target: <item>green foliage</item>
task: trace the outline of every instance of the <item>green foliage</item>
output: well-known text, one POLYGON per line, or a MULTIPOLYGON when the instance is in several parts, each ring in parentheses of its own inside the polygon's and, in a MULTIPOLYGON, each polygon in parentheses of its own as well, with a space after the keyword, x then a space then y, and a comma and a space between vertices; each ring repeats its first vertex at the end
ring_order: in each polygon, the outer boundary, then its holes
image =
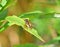
POLYGON ((51 13, 49 14, 53 13, 56 13, 54 9, 53 8, 45 7, 41 9, 43 10, 42 11, 47 14, 51 13))
POLYGON ((53 45, 39 45, 29 43, 25 44, 15 45, 12 47, 56 47, 53 45))
POLYGON ((56 2, 58 7, 59 5, 60 7, 60 0, 58 0, 56 2))
POLYGON ((31 18, 29 19, 39 18, 42 13, 43 15, 43 12, 41 11, 31 11, 33 12, 28 12, 20 15, 19 17, 24 18, 31 18))
POLYGON ((37 45, 33 44, 29 44, 31 43, 28 44, 24 44, 12 46, 15 47, 39 47, 37 45))
POLYGON ((1 0, 0 3, 0 12, 7 8, 8 7, 12 4, 14 3, 12 2, 16 3, 15 2, 14 0, 1 0))
POLYGON ((60 41, 60 36, 57 37, 53 39, 56 41, 60 41))
POLYGON ((58 35, 60 35, 60 25, 59 27, 60 23, 60 18, 53 18, 54 22, 53 28, 54 27, 58 35))
MULTIPOLYGON (((44 34, 47 34, 50 37, 51 34, 50 34, 50 30, 48 29, 48 25, 52 23, 50 20, 52 19, 52 21, 55 21, 53 22, 53 25, 52 25, 56 31, 56 32, 59 36, 57 36, 56 38, 53 39, 46 44, 51 44, 60 41, 60 26, 59 25, 60 25, 60 18, 54 18, 54 14, 56 13, 55 9, 52 8, 46 7, 43 8, 43 7, 40 7, 40 3, 38 3, 38 2, 36 3, 35 1, 35 4, 36 6, 35 5, 32 11, 26 13, 22 13, 18 18, 17 16, 13 15, 13 16, 7 16, 8 10, 6 8, 8 8, 8 6, 9 6, 14 3, 13 2, 16 2, 14 0, 2 0, 0 1, 0 27, 2 25, 2 27, 0 28, 0 32, 4 31, 5 30, 7 29, 7 27, 12 26, 12 25, 16 24, 16 25, 21 26, 23 29, 25 29, 25 30, 36 37, 41 40, 41 41, 46 42, 43 40, 43 38, 41 38, 41 35, 43 36, 44 34), (31 28, 25 26, 26 25, 26 22, 24 21, 24 19, 28 18, 32 24, 33 28, 31 29, 31 28), (4 25, 3 22, 1 22, 2 21, 5 20, 5 21, 8 21, 4 25), (39 7, 37 8, 37 7, 39 7), (41 9, 43 9, 41 10, 41 9), (37 4, 38 3, 38 4, 37 4), (33 11, 34 10, 34 11, 33 11)), ((38 47, 38 46, 34 45, 34 44, 25 44, 25 45, 18 45, 18 46, 14 46, 14 47, 38 47)), ((57 0, 56 4, 57 3, 57 6, 59 6, 60 2, 59 0, 57 0)), ((39 46, 39 47, 44 47, 44 46, 39 46)))
MULTIPOLYGON (((48 29, 48 25, 51 24, 51 18, 53 22, 54 21, 52 26, 53 26, 57 33, 60 34, 60 25, 59 27, 60 22, 60 18, 54 18, 54 14, 55 16, 54 12, 48 13, 49 14, 45 14, 41 15, 43 14, 38 12, 40 11, 37 12, 36 10, 35 13, 30 13, 32 12, 28 13, 30 12, 24 14, 19 17, 24 18, 29 18, 31 22, 32 22, 35 29, 37 30, 40 35, 46 34, 46 35, 50 36, 50 33, 48 29)), ((50 44, 58 42, 60 40, 58 36, 57 40, 55 39, 52 40, 47 43, 48 44, 50 44)), ((48 12, 48 11, 47 10, 47 12, 48 12)))
POLYGON ((42 35, 46 33, 48 33, 48 36, 50 32, 47 31, 50 31, 46 28, 48 28, 48 24, 50 23, 51 18, 54 18, 54 12, 49 13, 47 14, 40 11, 32 11, 34 12, 29 12, 25 13, 18 17, 25 18, 29 18, 34 28, 35 28, 41 36, 42 33, 42 35))
POLYGON ((2 27, 0 28, 0 32, 2 32, 8 28, 9 27, 8 22, 3 25, 1 24, 0 26, 2 25, 2 27))
POLYGON ((28 32, 33 35, 39 39, 44 42, 44 40, 39 36, 37 31, 33 28, 32 29, 28 27, 25 27, 25 23, 26 24, 24 20, 23 19, 16 16, 9 16, 6 18, 6 22, 7 20, 9 22, 9 26, 16 24, 17 25, 22 27, 28 32))
POLYGON ((4 9, 5 9, 6 6, 8 1, 6 0, 1 0, 0 5, 0 12, 4 9))
POLYGON ((6 22, 5 24, 1 21, 4 21, 7 16, 8 12, 7 8, 6 10, 0 12, 0 32, 4 31, 8 26, 6 22))
POLYGON ((59 43, 60 39, 60 36, 57 37, 53 39, 52 39, 45 44, 46 45, 54 44, 55 43, 59 43))
POLYGON ((0 13, 0 21, 5 19, 7 17, 8 11, 7 9, 1 12, 0 13))

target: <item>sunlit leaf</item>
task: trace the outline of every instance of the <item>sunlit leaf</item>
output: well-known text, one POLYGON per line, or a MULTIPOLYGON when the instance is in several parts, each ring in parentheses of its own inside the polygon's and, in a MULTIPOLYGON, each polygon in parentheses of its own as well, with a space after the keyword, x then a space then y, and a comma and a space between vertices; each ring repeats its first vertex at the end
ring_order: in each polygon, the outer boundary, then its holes
POLYGON ((0 11, 0 13, 2 9, 6 6, 7 2, 7 0, 1 0, 0 5, 0 9, 1 7, 0 11))
POLYGON ((42 36, 39 36, 37 31, 33 28, 32 29, 27 27, 25 27, 25 21, 23 19, 16 16, 9 16, 5 19, 11 24, 9 24, 10 26, 14 24, 19 25, 17 26, 22 26, 25 30, 39 39, 43 42, 46 42, 40 37, 42 36))
POLYGON ((16 0, 15 1, 13 0, 1 0, 0 3, 0 12, 7 8, 12 4, 13 4, 13 1, 15 4, 16 0))
POLYGON ((2 6, 2 7, 6 5, 7 1, 8 0, 1 0, 1 3, 0 3, 2 6))

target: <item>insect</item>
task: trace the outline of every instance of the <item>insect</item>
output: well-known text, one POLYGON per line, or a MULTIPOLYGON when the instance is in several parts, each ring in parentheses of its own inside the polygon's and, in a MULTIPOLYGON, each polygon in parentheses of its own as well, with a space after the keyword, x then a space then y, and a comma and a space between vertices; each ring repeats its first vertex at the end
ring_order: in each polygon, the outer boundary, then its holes
POLYGON ((30 21, 27 19, 24 20, 26 24, 24 25, 27 27, 32 29, 32 25, 30 21))

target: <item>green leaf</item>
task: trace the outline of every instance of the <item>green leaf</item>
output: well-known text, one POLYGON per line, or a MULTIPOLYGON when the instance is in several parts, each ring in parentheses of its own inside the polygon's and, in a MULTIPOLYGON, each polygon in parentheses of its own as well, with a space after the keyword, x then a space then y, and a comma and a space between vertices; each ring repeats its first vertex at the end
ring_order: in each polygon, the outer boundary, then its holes
POLYGON ((41 15, 42 14, 44 13, 40 11, 33 11, 31 12, 27 12, 20 15, 19 17, 24 18, 28 18, 32 19, 35 18, 39 18, 41 15))
POLYGON ((0 28, 0 32, 2 32, 8 28, 9 26, 8 27, 8 22, 6 22, 3 26, 1 23, 2 27, 0 28))
POLYGON ((49 14, 54 13, 55 13, 55 10, 53 8, 45 7, 41 9, 43 10, 42 11, 47 14, 51 13, 49 14))
POLYGON ((34 23, 31 25, 33 25, 36 30, 37 30, 40 35, 41 35, 45 34, 50 35, 50 33, 48 29, 48 27, 46 27, 49 23, 52 17, 53 18, 54 17, 54 13, 43 14, 45 13, 38 11, 33 11, 35 12, 28 12, 21 15, 18 17, 25 18, 30 18, 28 19, 32 22, 30 23, 34 23))
POLYGON ((0 9, 1 7, 0 12, 1 12, 6 5, 7 4, 7 0, 1 0, 0 5, 0 9))
POLYGON ((30 18, 30 20, 32 20, 36 18, 53 18, 55 13, 54 12, 50 12, 46 11, 49 13, 47 13, 43 11, 44 12, 40 11, 31 11, 33 12, 29 12, 21 14, 19 17, 24 18, 30 18))
POLYGON ((8 25, 12 25, 15 24, 20 26, 24 26, 25 25, 25 21, 21 18, 18 17, 14 15, 12 16, 10 16, 6 17, 6 19, 10 24, 8 25))
POLYGON ((9 16, 5 19, 9 22, 9 26, 13 25, 14 24, 15 24, 22 27, 28 32, 33 35, 39 39, 43 42, 46 42, 40 37, 42 36, 39 36, 37 31, 33 28, 31 29, 27 27, 25 27, 25 23, 26 24, 24 20, 23 19, 16 16, 9 16))
POLYGON ((15 5, 16 0, 15 1, 13 0, 1 0, 0 5, 0 12, 4 10, 9 7, 9 6, 13 4, 13 1, 15 5))
POLYGON ((39 47, 37 45, 33 44, 32 44, 28 43, 30 44, 25 44, 15 45, 12 47, 39 47))
POLYGON ((0 12, 0 21, 5 19, 7 16, 8 12, 7 8, 6 10, 0 12))
POLYGON ((7 0, 1 0, 0 4, 3 6, 5 6, 7 2, 7 0))

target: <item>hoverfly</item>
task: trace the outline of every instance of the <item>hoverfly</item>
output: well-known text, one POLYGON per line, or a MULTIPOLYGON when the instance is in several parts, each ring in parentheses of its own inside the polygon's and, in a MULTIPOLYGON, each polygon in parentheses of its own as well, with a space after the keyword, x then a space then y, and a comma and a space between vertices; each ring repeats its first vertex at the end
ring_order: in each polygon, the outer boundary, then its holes
POLYGON ((30 21, 28 20, 30 19, 26 19, 24 20, 25 22, 25 26, 32 29, 32 25, 30 21))

